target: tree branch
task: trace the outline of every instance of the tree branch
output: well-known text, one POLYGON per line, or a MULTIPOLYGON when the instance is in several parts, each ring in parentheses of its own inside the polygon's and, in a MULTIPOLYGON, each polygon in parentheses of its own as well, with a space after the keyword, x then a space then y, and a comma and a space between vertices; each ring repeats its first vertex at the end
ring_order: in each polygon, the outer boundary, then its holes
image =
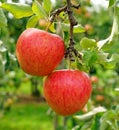
POLYGON ((71 0, 66 0, 66 5, 65 6, 58 9, 54 11, 51 15, 50 22, 51 22, 50 26, 52 24, 56 17, 57 16, 62 12, 65 11, 63 12, 67 12, 69 21, 70 23, 70 41, 69 46, 66 50, 65 54, 65 58, 67 58, 71 61, 75 61, 74 55, 75 56, 81 59, 81 56, 78 52, 74 47, 75 42, 74 41, 73 36, 73 32, 74 26, 78 24, 77 21, 76 21, 74 16, 73 15, 72 7, 78 9, 80 6, 80 4, 76 5, 73 5, 71 2, 71 0))
MULTIPOLYGON (((69 58, 71 62, 72 61, 75 61, 73 54, 76 56, 78 55, 78 53, 76 49, 74 47, 73 33, 74 26, 77 25, 77 21, 75 19, 73 15, 72 8, 71 10, 72 5, 70 0, 67 0, 67 11, 70 24, 70 41, 69 46, 66 51, 65 56, 65 58, 69 58)), ((79 8, 79 4, 78 7, 76 8, 79 8)), ((74 8, 74 5, 73 6, 74 8)))

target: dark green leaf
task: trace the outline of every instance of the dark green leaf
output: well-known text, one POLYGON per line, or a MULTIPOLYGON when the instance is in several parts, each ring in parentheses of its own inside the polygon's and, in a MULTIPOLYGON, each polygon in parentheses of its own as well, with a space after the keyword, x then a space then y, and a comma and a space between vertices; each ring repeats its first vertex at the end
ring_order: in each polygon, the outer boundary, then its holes
POLYGON ((82 47, 84 49, 92 49, 96 47, 97 45, 95 40, 93 39, 89 39, 85 37, 80 41, 81 48, 82 47))
POLYGON ((109 0, 109 7, 113 6, 115 2, 115 0, 109 0))
POLYGON ((32 10, 30 6, 26 4, 14 3, 6 3, 6 2, 2 4, 1 7, 5 9, 14 15, 15 18, 20 18, 27 17, 33 15, 33 14, 32 10))
POLYGON ((5 70, 8 70, 10 64, 10 60, 9 55, 7 50, 6 55, 6 60, 4 68, 5 66, 5 70))
POLYGON ((27 23, 26 28, 28 28, 35 27, 38 22, 39 19, 37 15, 32 15, 34 16, 30 17, 27 23))
POLYGON ((4 14, 2 9, 0 7, 0 28, 3 27, 7 26, 7 20, 4 14))
POLYGON ((99 114, 95 115, 91 128, 91 130, 100 130, 99 125, 100 127, 100 117, 97 115, 99 114))
POLYGON ((47 15, 41 4, 36 0, 35 0, 32 6, 32 9, 35 14, 40 18, 47 18, 47 15))
POLYGON ((49 15, 52 8, 52 4, 51 0, 43 0, 43 7, 45 11, 46 11, 49 15))

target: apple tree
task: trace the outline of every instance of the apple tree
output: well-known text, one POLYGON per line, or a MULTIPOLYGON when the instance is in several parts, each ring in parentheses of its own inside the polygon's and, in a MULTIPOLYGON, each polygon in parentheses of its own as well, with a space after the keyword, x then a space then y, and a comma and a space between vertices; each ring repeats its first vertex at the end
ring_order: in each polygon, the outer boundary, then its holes
MULTIPOLYGON (((77 109, 74 113, 82 109, 87 102, 90 96, 91 90, 91 85, 86 73, 90 75, 94 69, 99 69, 100 67, 106 69, 113 69, 117 67, 119 56, 119 46, 118 42, 119 38, 119 0, 108 0, 108 11, 104 11, 106 14, 104 18, 100 14, 95 12, 91 12, 91 7, 90 0, 81 1, 77 0, 62 0, 64 1, 57 0, 54 6, 50 0, 45 0, 41 1, 33 0, 30 4, 26 4, 11 2, 12 3, 4 2, 0 2, 0 19, 1 35, 3 28, 7 28, 6 11, 10 12, 15 18, 20 20, 26 18, 26 28, 23 29, 19 35, 16 40, 16 48, 10 52, 9 47, 7 50, 1 39, 0 46, 1 58, 1 72, 4 70, 9 69, 9 65, 10 58, 16 63, 15 51, 20 66, 26 73, 37 76, 48 76, 44 80, 44 94, 48 103, 52 108, 54 110, 62 115, 70 111, 74 111, 75 107, 77 109), (109 11, 111 15, 109 25, 108 27, 106 23, 103 27, 107 26, 107 30, 98 27, 96 24, 100 24, 108 17, 109 11), (61 78, 58 80, 54 75, 59 71, 52 72, 56 67, 59 69, 65 69, 65 72, 62 70, 58 72, 62 73, 57 75, 61 78), (67 91, 61 90, 61 86, 65 86, 64 87, 67 91), (79 79, 77 78, 81 78, 80 85, 77 86, 79 79), (93 27, 92 22, 95 18, 96 20, 93 27), (62 61, 61 65, 58 68, 58 64, 62 61), (89 11, 87 11, 87 7, 90 7, 89 11), (85 73, 84 75, 80 72, 84 71, 85 73), (63 113, 60 110, 64 108, 63 113), (74 72, 77 74, 73 77, 74 72), (77 102, 79 98, 81 102, 77 102), (90 24, 87 24, 89 19, 90 24), (67 88, 69 85, 71 89, 67 88), (76 107, 80 104, 78 109, 76 107), (82 92, 78 93, 81 89, 82 92), (64 50, 64 45, 65 47, 65 53, 64 50), (96 35, 100 34, 100 36, 96 35), (80 89, 76 89, 79 87, 80 89)), ((75 130, 83 130, 87 129, 92 130, 115 130, 119 129, 119 106, 114 106, 112 109, 108 110, 106 108, 102 107, 93 108, 91 100, 87 105, 87 113, 82 115, 75 115, 72 120, 76 122, 72 129, 75 130)))

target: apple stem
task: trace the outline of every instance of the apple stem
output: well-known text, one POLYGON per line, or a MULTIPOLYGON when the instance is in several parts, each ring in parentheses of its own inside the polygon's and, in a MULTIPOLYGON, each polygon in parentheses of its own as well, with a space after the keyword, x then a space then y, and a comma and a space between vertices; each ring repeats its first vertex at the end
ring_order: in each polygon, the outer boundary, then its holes
POLYGON ((48 25, 47 25, 45 30, 48 31, 48 30, 52 23, 50 22, 49 21, 48 25))

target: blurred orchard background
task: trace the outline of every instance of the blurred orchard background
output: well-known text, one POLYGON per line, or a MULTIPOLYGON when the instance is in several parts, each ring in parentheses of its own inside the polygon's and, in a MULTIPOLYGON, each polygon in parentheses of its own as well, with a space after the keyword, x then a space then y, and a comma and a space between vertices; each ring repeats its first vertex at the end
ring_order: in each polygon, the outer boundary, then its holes
MULTIPOLYGON (((68 117, 64 118, 60 116, 57 117, 53 111, 49 107, 45 101, 42 90, 43 84, 42 82, 43 78, 41 77, 33 77, 24 73, 20 68, 15 55, 15 48, 16 42, 19 36, 26 28, 28 17, 26 17, 19 19, 15 18, 9 11, 0 8, 1 13, 0 18, 0 130, 54 130, 52 129, 59 130, 119 130, 119 68, 119 64, 117 61, 114 67, 114 63, 110 64, 104 66, 93 62, 95 58, 94 53, 91 53, 92 51, 87 52, 86 58, 85 58, 87 66, 92 66, 89 72, 91 79, 93 87, 93 92, 91 97, 88 103, 83 110, 75 115, 68 117), (3 23, 3 17, 6 17, 3 23), (2 14, 4 11, 4 15, 2 14)), ((76 0, 71 0, 75 4, 81 1, 81 6, 78 10, 74 9, 74 14, 77 20, 85 29, 85 33, 80 33, 75 35, 75 41, 78 42, 83 36, 93 39, 97 41, 102 39, 106 39, 110 34, 113 22, 113 9, 108 8, 109 1, 103 0, 84 0, 80 1, 76 0)), ((56 9, 63 6, 66 0, 52 0, 52 10, 56 9)), ((6 2, 10 2, 25 3, 31 6, 33 1, 29 0, 0 0, 1 3, 6 2)), ((39 20, 36 26, 37 28, 45 30, 47 24, 44 18, 39 20)), ((117 51, 119 46, 116 43, 113 47, 112 52, 117 51)), ((65 62, 62 62, 57 69, 66 67, 65 62)), ((67 41, 68 34, 69 33, 65 32, 65 41, 67 41)), ((114 42, 119 44, 119 37, 114 42)), ((41 4, 44 0, 37 0, 41 4)), ((76 46, 77 48, 80 46, 77 42, 76 46)))

